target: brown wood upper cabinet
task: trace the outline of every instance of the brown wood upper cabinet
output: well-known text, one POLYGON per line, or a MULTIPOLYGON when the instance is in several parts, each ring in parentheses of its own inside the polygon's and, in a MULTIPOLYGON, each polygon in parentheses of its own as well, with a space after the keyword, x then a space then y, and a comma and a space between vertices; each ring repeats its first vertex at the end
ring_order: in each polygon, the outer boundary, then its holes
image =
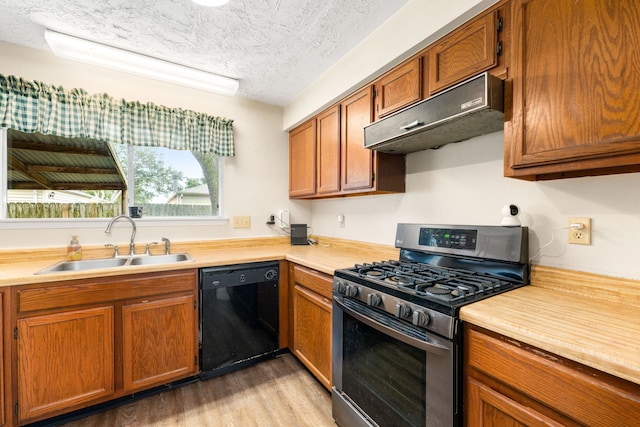
POLYGON ((372 86, 368 86, 352 95, 341 102, 342 117, 341 122, 342 187, 342 191, 347 194, 367 193, 365 194, 405 192, 405 156, 382 153, 364 148, 364 127, 372 122, 373 115, 372 92, 372 86))
POLYGON ((316 138, 315 136, 316 122, 315 118, 306 122, 294 129, 289 134, 289 195, 291 198, 311 196, 315 194, 316 188, 316 138))
POLYGON ((336 105, 317 116, 316 123, 316 142, 317 146, 316 163, 317 195, 327 195, 339 193, 341 188, 341 173, 340 128, 340 105, 336 105))
POLYGON ((373 86, 368 86, 294 129, 290 133, 289 198, 317 198, 380 193, 405 192, 405 156, 380 153, 364 148, 363 139, 364 135, 363 128, 372 122, 373 114, 373 86))
POLYGON ((420 100, 422 96, 422 90, 421 77, 422 79, 421 57, 416 57, 396 67, 382 76, 374 82, 375 106, 375 118, 376 120, 420 100))
POLYGON ((637 40, 640 36, 640 4, 635 0, 623 0, 613 3, 603 0, 577 2, 573 0, 513 0, 513 65, 512 69, 513 107, 512 120, 505 125, 505 175, 527 179, 547 179, 640 171, 640 115, 636 112, 640 102, 640 51, 637 40))
POLYGON ((17 390, 12 398, 18 409, 16 422, 25 423, 39 420, 123 396, 131 393, 195 375, 198 371, 197 354, 197 270, 77 280, 47 284, 19 286, 12 289, 12 298, 17 308, 15 349, 17 390))
POLYGON ((502 49, 498 44, 498 31, 502 29, 497 9, 465 24, 430 46, 428 51, 429 59, 429 93, 432 94, 461 81, 498 65, 498 51, 502 49))
POLYGON ((495 426, 624 426, 637 425, 640 414, 640 386, 532 347, 500 335, 471 327, 465 327, 465 425, 470 427, 495 426))
POLYGON ((342 189, 347 190, 363 190, 372 188, 374 179, 374 151, 364 148, 364 137, 363 128, 372 122, 372 87, 366 87, 346 99, 341 103, 343 118, 341 122, 342 170, 342 189))

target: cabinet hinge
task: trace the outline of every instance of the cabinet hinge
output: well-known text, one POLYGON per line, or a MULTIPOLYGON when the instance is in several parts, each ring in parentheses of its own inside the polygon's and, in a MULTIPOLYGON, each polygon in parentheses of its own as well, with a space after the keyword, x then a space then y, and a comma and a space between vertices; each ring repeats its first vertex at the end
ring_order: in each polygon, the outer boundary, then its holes
POLYGON ((503 28, 503 18, 499 16, 496 22, 496 28, 498 33, 502 32, 503 28))
POLYGON ((14 328, 13 333, 14 339, 17 339, 18 337, 18 330, 17 326, 15 327, 14 328))
POLYGON ((195 300, 193 301, 194 309, 197 309, 197 302, 195 300))
POLYGON ((375 172, 372 172, 372 179, 371 177, 372 182, 375 182, 375 172))
POLYGON ((197 356, 194 356, 194 366, 197 366, 198 362, 197 356))
POLYGON ((18 409, 18 404, 17 402, 14 406, 14 412, 16 416, 17 416, 19 412, 18 411, 19 407, 18 409))
POLYGON ((497 45, 496 46, 496 52, 499 57, 501 55, 503 50, 503 46, 502 41, 498 41, 497 45))

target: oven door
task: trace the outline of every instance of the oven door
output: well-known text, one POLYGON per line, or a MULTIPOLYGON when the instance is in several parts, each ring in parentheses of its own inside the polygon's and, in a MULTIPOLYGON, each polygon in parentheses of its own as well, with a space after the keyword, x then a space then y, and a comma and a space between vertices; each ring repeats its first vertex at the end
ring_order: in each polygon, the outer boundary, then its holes
POLYGON ((334 293, 333 311, 332 360, 333 372, 332 407, 333 417, 341 427, 364 426, 460 426, 460 402, 457 365, 459 358, 458 345, 453 341, 434 335, 367 306, 334 293))

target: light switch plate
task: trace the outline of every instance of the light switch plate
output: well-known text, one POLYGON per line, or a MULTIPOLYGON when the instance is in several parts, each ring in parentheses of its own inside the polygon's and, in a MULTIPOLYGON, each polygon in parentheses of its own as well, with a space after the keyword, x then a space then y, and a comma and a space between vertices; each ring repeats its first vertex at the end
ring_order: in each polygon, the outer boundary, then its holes
POLYGON ((234 216, 233 219, 233 228, 250 228, 251 226, 251 217, 249 216, 234 216))

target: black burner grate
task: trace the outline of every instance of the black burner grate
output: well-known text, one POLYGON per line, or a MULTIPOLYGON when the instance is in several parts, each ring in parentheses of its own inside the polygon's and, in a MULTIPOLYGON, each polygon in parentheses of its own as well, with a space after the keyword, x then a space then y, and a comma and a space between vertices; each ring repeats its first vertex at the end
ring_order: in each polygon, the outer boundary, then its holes
POLYGON ((386 286, 390 286, 413 294, 419 297, 434 298, 450 303, 460 300, 472 299, 477 296, 498 291, 505 287, 509 287, 509 282, 497 277, 493 277, 489 274, 426 264, 416 262, 391 260, 386 261, 354 265, 353 271, 357 273, 359 277, 383 282, 386 286))

